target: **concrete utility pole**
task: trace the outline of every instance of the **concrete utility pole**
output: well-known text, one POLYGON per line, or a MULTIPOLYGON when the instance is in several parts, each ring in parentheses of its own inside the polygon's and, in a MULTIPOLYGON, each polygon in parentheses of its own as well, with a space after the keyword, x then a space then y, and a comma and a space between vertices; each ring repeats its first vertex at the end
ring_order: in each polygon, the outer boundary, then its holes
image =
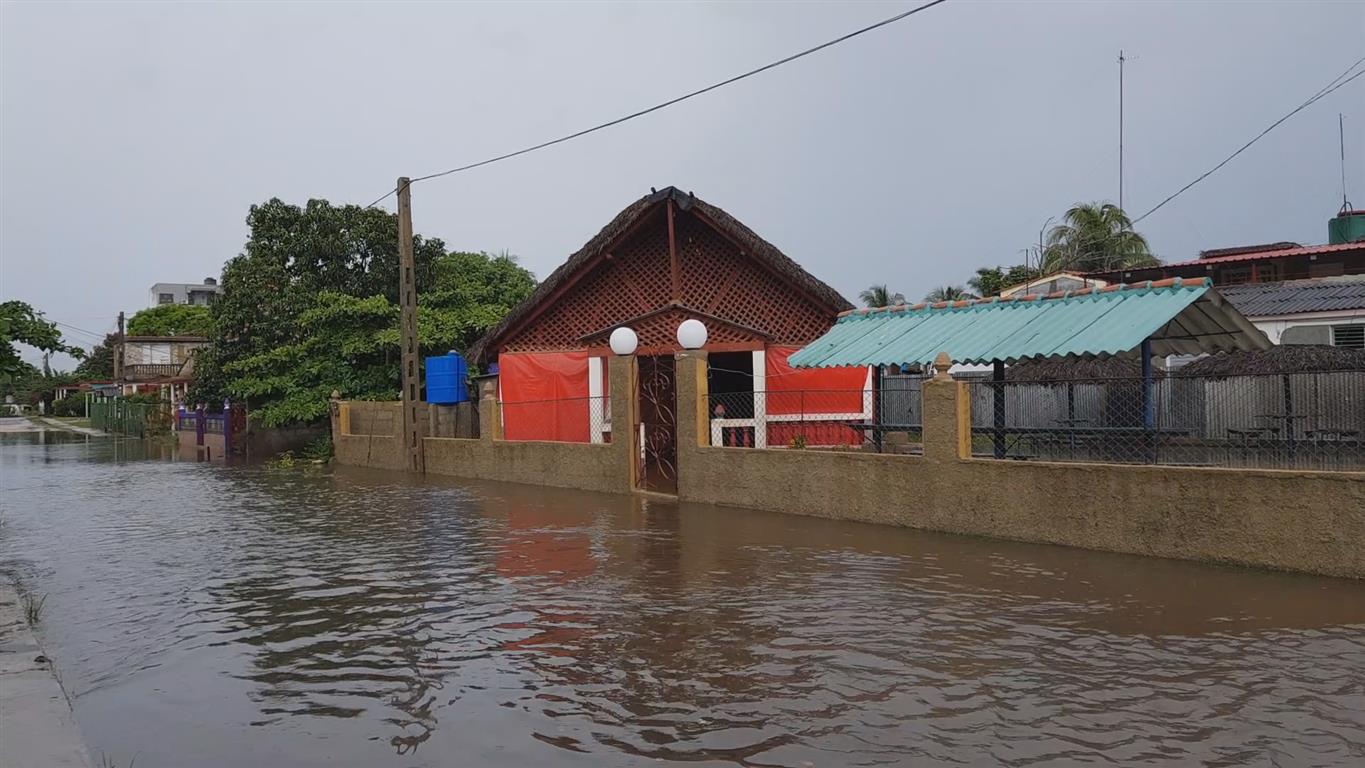
POLYGON ((420 378, 417 324, 417 294, 415 284, 415 265, 409 177, 400 177, 397 182, 400 265, 400 330, 402 385, 402 433, 410 471, 424 472, 424 451, 421 433, 420 405, 420 378))
POLYGON ((114 379, 121 395, 124 363, 125 325, 125 315, 122 311, 118 314, 117 323, 117 343, 113 351, 113 359, 114 379))

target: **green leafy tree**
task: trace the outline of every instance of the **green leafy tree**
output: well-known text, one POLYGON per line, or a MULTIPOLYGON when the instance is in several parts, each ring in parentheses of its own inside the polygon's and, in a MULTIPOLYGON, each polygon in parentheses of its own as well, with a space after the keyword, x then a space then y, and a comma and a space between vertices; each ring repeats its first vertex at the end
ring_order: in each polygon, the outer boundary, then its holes
POLYGON ((113 352, 117 344, 117 335, 112 333, 106 335, 103 341, 95 345, 78 365, 74 372, 76 377, 81 381, 96 380, 109 380, 113 378, 113 352))
MULTIPOLYGON (((395 399, 399 390, 397 216, 383 211, 311 201, 302 208, 274 200, 252 208, 247 220, 252 232, 243 253, 227 263, 222 276, 223 293, 211 308, 214 325, 213 343, 196 355, 196 382, 190 399, 211 402, 226 397, 245 398, 265 425, 313 421, 326 415, 328 397, 334 389, 353 399, 395 399)), ((419 303, 418 331, 424 354, 464 349, 535 288, 534 277, 506 254, 447 253, 441 240, 413 238, 419 303)))
POLYGON ((977 298, 961 286, 955 286, 949 285, 935 288, 924 297, 924 301, 932 303, 963 300, 977 298))
POLYGON ((213 323, 209 307, 192 305, 166 304, 141 310, 134 314, 127 324, 127 334, 134 336, 195 336, 210 337, 213 331, 213 323))
POLYGON ((967 282, 977 296, 986 297, 998 295, 1007 288, 1027 282, 1038 277, 1042 274, 1038 269, 1023 265, 1016 265, 1008 268, 998 267, 986 267, 978 268, 974 277, 967 282))
POLYGON ((906 303, 904 294, 891 292, 886 284, 877 284, 859 293, 859 297, 866 307, 877 308, 898 305, 906 303))
POLYGON ((0 302, 0 376, 12 376, 28 374, 28 369, 33 367, 22 360, 15 345, 23 344, 47 353, 62 352, 78 358, 84 357, 84 350, 66 344, 55 324, 44 319, 42 313, 34 310, 29 304, 18 301, 0 302))
POLYGON ((1160 263, 1152 254, 1144 237, 1133 230, 1132 222, 1124 211, 1111 203, 1078 203, 1066 212, 1062 223, 1055 226, 1049 231, 1042 261, 1043 273, 1048 274, 1065 270, 1085 272, 1113 270, 1156 265, 1160 263))

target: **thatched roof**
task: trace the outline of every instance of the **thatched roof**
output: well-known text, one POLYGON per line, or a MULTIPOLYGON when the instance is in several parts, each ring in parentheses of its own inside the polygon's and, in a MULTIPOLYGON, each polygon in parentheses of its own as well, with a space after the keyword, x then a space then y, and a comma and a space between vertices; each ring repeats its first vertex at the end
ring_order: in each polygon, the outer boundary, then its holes
POLYGON ((1107 379, 1140 379, 1142 374, 1140 361, 1135 357, 1110 357, 1105 359, 1093 358, 1082 358, 1051 360, 1032 360, 1008 366, 1005 371, 1006 381, 1041 383, 1061 383, 1069 381, 1107 379))
POLYGON ((695 210, 715 224, 726 235, 742 246, 746 255, 762 262, 776 273, 786 278, 813 297, 827 304, 831 317, 854 306, 828 285, 812 276, 778 249, 725 211, 692 195, 671 186, 644 196, 630 204, 563 264, 542 281, 532 295, 515 307, 495 326, 468 350, 470 359, 477 361, 496 348, 502 337, 538 305, 549 297, 578 270, 591 262, 631 228, 636 221, 671 199, 681 211, 695 210))
POLYGON ((1216 354, 1196 360, 1179 369, 1179 375, 1208 376, 1226 376, 1260 374, 1321 372, 1328 371, 1365 371, 1365 350, 1335 346, 1290 344, 1275 346, 1265 350, 1235 351, 1216 354))

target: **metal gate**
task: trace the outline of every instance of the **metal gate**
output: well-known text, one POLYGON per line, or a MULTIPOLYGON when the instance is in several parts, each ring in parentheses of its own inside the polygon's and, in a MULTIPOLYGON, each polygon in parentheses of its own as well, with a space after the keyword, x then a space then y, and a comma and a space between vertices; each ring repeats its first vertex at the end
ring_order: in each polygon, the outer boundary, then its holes
POLYGON ((674 360, 672 356, 642 356, 638 359, 639 371, 637 392, 638 440, 636 483, 638 489, 669 494, 677 494, 676 388, 674 360))

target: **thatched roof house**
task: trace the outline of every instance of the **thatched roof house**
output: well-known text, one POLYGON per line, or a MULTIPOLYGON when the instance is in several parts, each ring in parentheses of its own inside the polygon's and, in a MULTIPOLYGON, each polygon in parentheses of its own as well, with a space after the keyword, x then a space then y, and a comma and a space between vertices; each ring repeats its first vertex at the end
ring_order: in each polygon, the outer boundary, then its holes
POLYGON ((544 351, 605 346, 605 335, 618 325, 629 324, 640 333, 642 347, 665 346, 682 316, 698 316, 716 334, 799 345, 818 337, 850 303, 834 289, 807 272, 783 252, 722 209, 672 186, 644 196, 627 206, 563 264, 540 283, 536 290, 468 350, 471 360, 488 361, 504 351, 544 351), (531 326, 551 322, 565 329, 556 334, 534 332, 531 326), (669 334, 650 334, 648 326, 668 327, 669 334))

